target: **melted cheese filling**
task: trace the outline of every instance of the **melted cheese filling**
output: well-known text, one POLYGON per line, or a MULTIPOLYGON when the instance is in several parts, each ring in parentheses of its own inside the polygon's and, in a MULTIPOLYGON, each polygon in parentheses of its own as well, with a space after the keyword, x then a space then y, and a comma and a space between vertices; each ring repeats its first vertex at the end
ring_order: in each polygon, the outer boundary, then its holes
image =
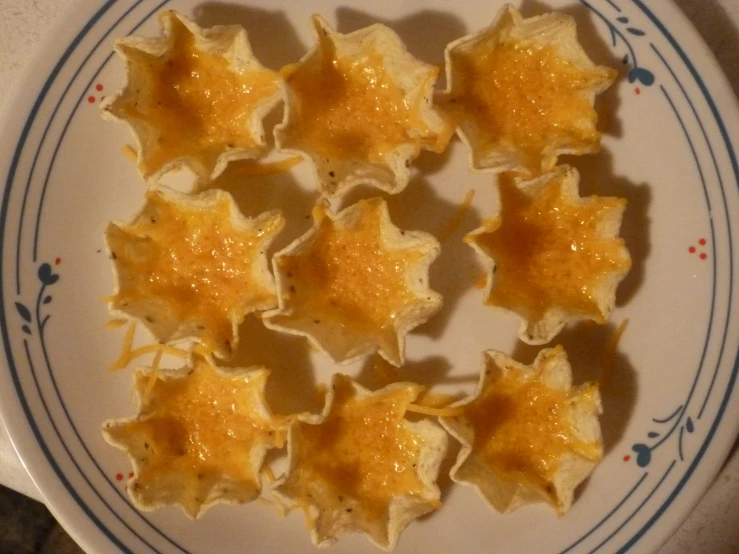
POLYGON ((607 212, 624 205, 625 200, 593 197, 584 204, 571 204, 562 197, 562 179, 553 179, 532 198, 520 191, 512 181, 501 178, 500 187, 501 212, 489 226, 491 230, 473 238, 495 261, 496 270, 488 303, 512 309, 528 319, 537 320, 549 309, 556 306, 604 322, 604 317, 594 296, 597 285, 605 276, 630 266, 630 261, 623 253, 623 239, 606 239, 598 237, 598 226, 607 212))
POLYGON ((201 359, 186 378, 159 380, 151 387, 148 375, 138 373, 136 387, 140 393, 149 389, 140 417, 134 421, 118 425, 111 432, 121 440, 144 451, 136 480, 138 490, 149 491, 154 498, 160 493, 156 490, 173 475, 187 487, 182 494, 193 493, 201 487, 222 480, 251 484, 258 483, 258 467, 255 471, 252 453, 254 448, 274 447, 277 435, 263 408, 262 390, 267 374, 245 381, 221 376, 201 359))
POLYGON ((447 108, 458 120, 475 128, 486 149, 502 146, 514 147, 523 153, 523 165, 533 170, 539 170, 542 153, 547 147, 564 145, 583 146, 598 142, 600 135, 595 129, 597 115, 587 96, 589 89, 604 78, 602 72, 581 70, 559 56, 555 47, 524 46, 504 43, 496 46, 482 45, 473 53, 455 53, 453 62, 454 74, 454 87, 447 108))
POLYGON ((419 441, 407 428, 403 418, 406 406, 417 396, 418 391, 411 387, 397 390, 385 395, 358 399, 349 379, 343 376, 335 380, 334 399, 330 413, 324 422, 318 425, 299 423, 296 430, 295 453, 295 470, 301 483, 320 503, 321 507, 338 508, 348 499, 357 502, 358 518, 367 517, 373 520, 385 518, 391 498, 403 494, 420 494, 424 488, 415 468, 420 447, 419 441))
POLYGON ((535 380, 533 375, 524 376, 520 370, 513 369, 509 374, 490 384, 479 398, 465 408, 463 417, 470 422, 474 430, 473 451, 500 474, 514 480, 525 480, 548 489, 563 454, 574 453, 592 459, 599 459, 601 454, 601 444, 583 442, 576 438, 570 415, 570 399, 567 392, 560 389, 553 389, 535 380))
POLYGON ((147 192, 147 203, 143 212, 133 225, 123 228, 120 245, 111 244, 121 276, 120 290, 114 299, 114 306, 122 310, 130 303, 155 300, 164 301, 179 322, 197 319, 203 325, 200 336, 205 347, 215 347, 229 341, 232 334, 232 316, 240 321, 244 314, 244 305, 262 305, 274 301, 275 295, 254 277, 254 264, 265 239, 276 230, 277 220, 257 230, 240 230, 223 223, 231 220, 230 203, 224 201, 206 210, 188 208, 168 202, 160 193, 147 192))
POLYGON ((254 110, 277 91, 279 86, 277 76, 269 71, 235 71, 224 57, 201 51, 192 33, 170 12, 162 14, 171 22, 171 47, 165 56, 154 56, 136 51, 129 51, 131 76, 138 89, 134 99, 126 103, 124 111, 129 118, 143 121, 158 132, 158 136, 146 159, 142 161, 145 172, 152 172, 174 159, 187 156, 198 160, 207 168, 212 168, 225 148, 252 148, 257 144, 251 119, 254 110))
POLYGON ((393 320, 402 309, 416 301, 417 297, 407 288, 406 277, 410 267, 419 262, 421 255, 417 252, 407 250, 395 251, 385 247, 381 238, 381 204, 369 204, 356 224, 348 228, 337 229, 329 217, 322 217, 311 245, 299 253, 282 257, 279 261, 281 271, 290 284, 290 292, 285 295, 286 306, 307 314, 313 314, 318 321, 328 320, 326 324, 337 324, 345 328, 374 338, 379 341, 389 333, 394 335, 393 320))
POLYGON ((417 98, 409 97, 385 68, 383 57, 375 50, 352 59, 339 56, 332 41, 328 37, 322 36, 319 51, 313 58, 287 75, 286 82, 292 94, 295 125, 288 130, 287 145, 306 150, 316 157, 345 160, 358 158, 372 162, 382 162, 385 155, 403 143, 429 144, 432 148, 440 139, 423 121, 419 108, 424 104, 423 93, 427 84, 435 79, 436 73, 432 71, 426 84, 418 89, 417 98))

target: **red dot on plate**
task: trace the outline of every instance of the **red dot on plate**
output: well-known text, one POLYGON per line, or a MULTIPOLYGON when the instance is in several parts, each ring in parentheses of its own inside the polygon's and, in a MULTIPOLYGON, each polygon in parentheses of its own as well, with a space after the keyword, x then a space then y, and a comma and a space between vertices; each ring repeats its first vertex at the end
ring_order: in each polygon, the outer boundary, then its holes
POLYGON ((688 250, 691 254, 696 252, 696 248, 694 246, 690 246, 688 249, 688 250))
POLYGON ((93 96, 89 96, 87 99, 89 103, 94 103, 95 101, 95 97, 93 96))
POLYGON ((623 458, 624 461, 627 462, 631 459, 630 455, 625 455, 623 458))
POLYGON ((707 254, 705 253, 701 253, 700 255, 700 259, 705 260, 707 258, 707 254))
POLYGON ((641 92, 640 88, 635 88, 635 94, 639 95, 641 92))
POLYGON ((98 91, 102 91, 103 89, 103 85, 101 84, 97 84, 95 88, 98 91))
POLYGON ((59 265, 61 262, 61 258, 56 258, 55 261, 55 265, 59 265))
POLYGON ((698 241, 701 246, 702 244, 702 246, 706 244, 706 240, 702 238, 698 241))
POLYGON ((119 473, 115 475, 116 479, 116 480, 121 481, 123 479, 123 475, 120 473, 119 473))
POLYGON ((130 473, 129 474, 129 478, 132 478, 134 475, 134 473, 132 472, 130 473))

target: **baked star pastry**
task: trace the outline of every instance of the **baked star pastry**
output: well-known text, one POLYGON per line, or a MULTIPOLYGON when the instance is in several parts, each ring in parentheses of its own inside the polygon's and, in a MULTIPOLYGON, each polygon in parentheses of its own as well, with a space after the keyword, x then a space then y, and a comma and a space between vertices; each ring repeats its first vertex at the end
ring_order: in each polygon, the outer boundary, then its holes
POLYGON ((541 351, 531 366, 523 365, 497 351, 489 350, 484 353, 484 365, 477 390, 472 396, 449 407, 464 407, 461 415, 440 418, 440 422, 463 446, 450 473, 451 478, 457 483, 474 486, 494 509, 503 512, 512 511, 528 503, 544 502, 552 505, 561 516, 572 505, 575 488, 590 475, 603 456, 603 446, 598 416, 602 411, 597 384, 590 383, 571 388, 571 370, 565 351, 559 346, 541 351))
POLYGON ((428 233, 400 230, 391 223, 385 201, 379 198, 361 201, 334 215, 328 209, 328 203, 319 203, 313 211, 314 228, 275 255, 273 264, 279 295, 279 309, 265 313, 263 321, 269 328, 307 337, 314 345, 338 363, 346 364, 377 351, 392 364, 400 366, 404 361, 405 337, 411 330, 427 320, 441 308, 441 295, 428 289, 429 266, 441 251, 438 241, 428 233))
POLYGON ((485 294, 485 303, 513 311, 523 319, 518 336, 530 345, 550 342, 568 321, 588 319, 603 323, 608 319, 615 304, 616 287, 631 267, 630 254, 618 234, 626 199, 593 196, 582 198, 578 195, 579 176, 576 169, 562 166, 532 181, 515 180, 510 174, 502 174, 499 185, 501 211, 464 239, 488 261, 489 269, 485 294))
POLYGON ((106 240, 116 279, 115 292, 110 302, 110 310, 142 322, 159 341, 166 342, 186 338, 193 338, 220 358, 229 358, 238 340, 237 328, 247 313, 276 307, 277 299, 274 281, 268 267, 266 249, 285 224, 278 211, 266 212, 253 219, 244 218, 228 193, 215 189, 195 195, 188 195, 160 187, 150 189, 146 194, 146 204, 130 224, 110 223, 106 231, 106 240))
POLYGON ((410 383, 396 383, 374 392, 368 391, 344 375, 336 374, 332 380, 323 413, 319 416, 299 416, 297 422, 288 430, 288 471, 278 482, 275 491, 287 504, 302 507, 305 511, 313 543, 317 546, 328 546, 343 533, 352 531, 364 533, 376 546, 386 550, 393 550, 402 532, 413 520, 440 507, 440 494, 435 482, 447 448, 447 436, 440 427, 428 420, 410 422, 403 418, 406 408, 422 391, 424 387, 410 383))
POLYGON ((204 358, 195 357, 191 366, 159 372, 152 388, 148 391, 152 369, 140 369, 134 375, 135 388, 140 404, 138 415, 134 418, 108 421, 103 424, 103 435, 107 442, 128 453, 135 473, 126 486, 136 508, 146 511, 173 505, 180 506, 189 517, 196 518, 204 513, 207 508, 218 502, 245 503, 258 498, 261 488, 260 471, 266 452, 280 443, 282 430, 274 421, 264 399, 264 391, 269 372, 263 369, 249 371, 232 369, 225 375, 204 358))
POLYGON ((339 196, 358 184, 370 185, 390 193, 400 192, 408 184, 411 163, 423 148, 438 152, 443 151, 454 129, 432 106, 433 90, 439 69, 421 62, 410 55, 398 36, 386 26, 378 24, 344 35, 333 31, 322 17, 315 15, 313 21, 318 45, 297 64, 285 72, 286 104, 284 120, 275 130, 276 144, 283 152, 301 155, 313 163, 319 189, 324 196, 339 196))
POLYGON ((202 29, 185 16, 173 11, 165 11, 159 16, 164 36, 156 38, 132 36, 116 40, 115 50, 126 63, 127 81, 122 90, 102 103, 103 117, 126 122, 137 140, 138 168, 144 180, 155 182, 159 176, 182 165, 188 167, 202 180, 211 180, 220 174, 231 160, 260 158, 267 150, 262 120, 283 97, 281 79, 278 74, 263 67, 252 54, 245 30, 238 25, 220 26, 202 29))
POLYGON ((517 171, 533 177, 554 168, 558 155, 592 153, 600 148, 600 135, 596 129, 597 114, 594 108, 595 97, 611 85, 617 74, 615 70, 593 64, 577 41, 575 21, 570 15, 553 13, 526 19, 511 5, 505 5, 488 28, 464 37, 450 44, 445 52, 448 88, 439 103, 456 121, 458 134, 470 149, 470 164, 473 169, 492 171, 517 171))

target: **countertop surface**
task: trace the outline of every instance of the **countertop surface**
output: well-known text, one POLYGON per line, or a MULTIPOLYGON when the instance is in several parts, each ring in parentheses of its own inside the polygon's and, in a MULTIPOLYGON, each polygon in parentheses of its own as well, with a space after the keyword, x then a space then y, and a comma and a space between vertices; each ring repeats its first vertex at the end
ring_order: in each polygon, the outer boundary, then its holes
MULTIPOLYGON (((690 552, 709 552, 713 554, 726 554, 739 552, 739 471, 739 449, 736 445, 716 480, 697 507, 673 537, 659 550, 659 554, 680 554, 690 552)), ((0 107, 2 107, 11 89, 44 33, 74 0, 36 0, 32 1, 0 0, 0 107)), ((686 12, 715 55, 736 92, 739 88, 739 0, 676 0, 677 4, 686 12)), ((14 450, 4 427, 0 423, 0 483, 43 502, 43 498, 26 471, 14 450)))

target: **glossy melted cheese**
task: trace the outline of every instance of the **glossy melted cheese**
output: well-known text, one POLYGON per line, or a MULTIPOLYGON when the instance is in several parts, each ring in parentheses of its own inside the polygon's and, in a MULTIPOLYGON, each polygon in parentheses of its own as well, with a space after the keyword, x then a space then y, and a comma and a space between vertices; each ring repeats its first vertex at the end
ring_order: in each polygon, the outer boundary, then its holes
POLYGON ((290 284, 290 292, 285 295, 286 306, 315 315, 314 320, 327 320, 331 324, 338 324, 348 329, 378 339, 389 333, 394 335, 393 320, 403 308, 417 300, 416 295, 409 290, 406 279, 409 268, 420 260, 421 254, 407 249, 396 251, 386 248, 381 237, 381 203, 366 203, 367 208, 354 226, 338 229, 330 218, 323 216, 317 224, 317 231, 310 245, 298 253, 280 258, 280 268, 290 284))
POLYGON ((181 21, 168 11, 161 15, 171 22, 171 49, 163 56, 154 56, 130 50, 130 71, 137 73, 134 77, 138 87, 135 102, 126 104, 125 115, 155 129, 159 134, 156 146, 142 162, 144 173, 154 172, 163 165, 177 158, 190 157, 200 161, 206 167, 213 167, 219 155, 227 148, 250 148, 256 146, 250 119, 256 106, 276 92, 279 86, 277 76, 269 71, 235 71, 223 56, 205 52, 198 47, 197 40, 181 21))
POLYGON ((309 493, 316 496, 324 507, 337 507, 348 500, 357 506, 357 517, 378 520, 386 518, 390 500, 396 496, 422 493, 424 486, 417 474, 416 465, 420 445, 417 438, 409 431, 403 418, 406 406, 419 394, 414 387, 403 388, 381 396, 357 397, 350 380, 343 376, 335 378, 334 398, 331 411, 324 422, 314 425, 299 423, 296 430, 294 470, 309 493))
MULTIPOLYGON (((184 378, 157 380, 142 407, 142 413, 138 419, 115 427, 111 431, 119 440, 131 443, 143 444, 146 453, 145 461, 138 465, 135 488, 156 495, 156 487, 170 476, 175 476, 193 489, 182 492, 196 494, 200 487, 222 480, 245 484, 258 483, 259 478, 254 469, 253 452, 255 448, 274 447, 277 433, 265 411, 261 392, 267 373, 247 381, 221 376, 204 361, 198 360, 190 374, 184 378)), ((137 373, 137 390, 144 391, 149 383, 149 376, 137 373)))
POLYGON ((590 459, 600 459, 601 445, 597 443, 588 443, 577 440, 570 414, 570 398, 566 391, 550 388, 535 379, 535 374, 523 375, 520 370, 512 369, 508 374, 489 384, 479 398, 464 409, 463 417, 470 422, 474 431, 473 453, 505 478, 532 483, 547 490, 564 454, 577 454, 590 459))
POLYGON ((624 256, 623 240, 599 238, 598 227, 607 211, 623 206, 626 202, 621 199, 592 197, 582 204, 573 204, 562 196, 562 179, 553 179, 532 198, 520 191, 511 179, 500 179, 501 212, 489 225, 489 231, 477 236, 473 240, 496 261, 492 289, 487 302, 491 304, 508 308, 531 320, 537 320, 548 310, 556 306, 603 323, 604 317, 594 296, 596 287, 603 278, 630 265, 630 260, 624 256))
POLYGON ((453 60, 455 86, 446 107, 459 121, 475 127, 485 148, 512 146, 524 154, 523 164, 534 172, 539 170, 543 150, 548 146, 591 144, 598 141, 600 136, 595 129, 597 115, 587 92, 595 83, 603 79, 602 72, 581 70, 562 58, 554 47, 523 46, 503 43, 495 46, 483 45, 472 53, 457 53, 453 60))
MULTIPOLYGON (((303 64, 287 75, 286 82, 293 99, 295 124, 288 132, 287 145, 307 150, 317 157, 333 159, 359 159, 381 163, 385 154, 405 143, 428 144, 431 148, 440 140, 423 121, 420 113, 425 87, 419 88, 418 98, 407 98, 406 93, 387 71, 383 57, 376 51, 351 59, 338 56, 333 43, 328 37, 322 37, 318 53, 309 61, 303 64)), ((436 79, 436 74, 432 72, 428 81, 436 79)))
POLYGON ((114 297, 114 307, 122 308, 131 303, 155 299, 164 301, 180 322, 196 319, 203 324, 201 339, 204 345, 212 348, 228 340, 232 334, 232 318, 241 319, 244 314, 243 305, 268 303, 275 299, 275 294, 269 290, 256 278, 254 265, 265 237, 275 232, 276 220, 272 220, 272 225, 253 230, 238 229, 229 223, 232 218, 229 202, 224 201, 209 209, 189 208, 169 202, 159 193, 151 190, 147 195, 147 203, 143 212, 133 225, 123 228, 127 237, 123 245, 113 252, 121 272, 134 277, 132 283, 122 279, 119 293, 114 297))

